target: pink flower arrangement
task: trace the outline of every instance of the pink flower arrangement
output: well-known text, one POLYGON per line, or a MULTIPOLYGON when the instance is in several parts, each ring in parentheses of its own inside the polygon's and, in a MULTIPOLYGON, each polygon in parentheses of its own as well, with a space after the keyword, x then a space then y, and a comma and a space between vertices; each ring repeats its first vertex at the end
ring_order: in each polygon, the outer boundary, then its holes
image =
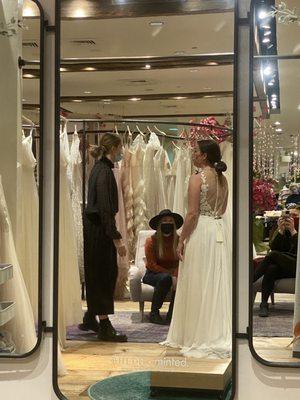
POLYGON ((273 184, 265 180, 261 179, 254 179, 253 182, 253 208, 256 213, 260 213, 266 211, 270 211, 275 209, 277 204, 277 200, 274 191, 273 184))

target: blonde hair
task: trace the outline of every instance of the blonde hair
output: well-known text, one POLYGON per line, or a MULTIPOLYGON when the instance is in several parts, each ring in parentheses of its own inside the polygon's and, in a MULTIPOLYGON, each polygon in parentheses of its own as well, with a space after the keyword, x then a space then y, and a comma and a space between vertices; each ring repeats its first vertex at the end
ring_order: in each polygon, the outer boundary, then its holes
POLYGON ((105 156, 110 153, 110 152, 113 147, 117 147, 122 143, 121 140, 120 136, 115 133, 109 132, 104 134, 103 134, 100 139, 99 146, 94 145, 90 146, 90 152, 91 156, 97 159, 102 157, 105 156))
MULTIPOLYGON (((164 247, 164 237, 161 230, 161 225, 162 221, 160 221, 158 226, 157 231, 155 235, 156 241, 156 252, 158 257, 161 258, 163 257, 165 248, 164 247)), ((179 239, 177 232, 175 221, 174 220, 173 240, 173 255, 176 256, 176 252, 179 239)))

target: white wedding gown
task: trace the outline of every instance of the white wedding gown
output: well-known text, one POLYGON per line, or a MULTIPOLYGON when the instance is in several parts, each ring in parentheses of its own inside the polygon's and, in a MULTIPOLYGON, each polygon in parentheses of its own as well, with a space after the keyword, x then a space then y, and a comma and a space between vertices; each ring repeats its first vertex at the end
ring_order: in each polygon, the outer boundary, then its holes
POLYGON ((35 328, 34 319, 30 301, 17 257, 13 238, 11 225, 6 202, 2 185, 1 175, 0 178, 0 263, 8 263, 13 265, 13 278, 1 285, 0 292, 0 301, 15 301, 15 317, 1 328, 1 329, 9 331, 12 335, 13 340, 16 346, 16 352, 19 354, 23 354, 29 352, 35 347, 37 339, 35 328))
POLYGON ((39 214, 39 204, 37 186, 34 174, 34 170, 36 163, 32 150, 32 132, 28 137, 23 136, 22 143, 22 154, 20 167, 21 171, 21 192, 19 204, 20 206, 20 219, 18 225, 16 243, 17 254, 23 276, 31 303, 35 322, 37 322, 38 316, 38 276, 39 272, 38 265, 39 214))
POLYGON ((67 327, 82 322, 81 288, 77 255, 76 234, 71 199, 70 188, 71 184, 69 180, 67 171, 70 160, 69 145, 65 129, 60 138, 60 193, 59 234, 59 339, 62 347, 66 347, 66 331, 67 327))
POLYGON ((222 217, 218 219, 214 217, 224 215, 227 203, 227 185, 217 185, 218 179, 214 170, 209 167, 200 171, 202 183, 200 197, 200 213, 196 227, 185 246, 184 261, 180 263, 176 293, 172 320, 166 341, 160 344, 178 348, 184 356, 202 358, 223 358, 230 357, 231 351, 231 320, 232 316, 231 297, 231 264, 228 258, 230 246, 222 217))

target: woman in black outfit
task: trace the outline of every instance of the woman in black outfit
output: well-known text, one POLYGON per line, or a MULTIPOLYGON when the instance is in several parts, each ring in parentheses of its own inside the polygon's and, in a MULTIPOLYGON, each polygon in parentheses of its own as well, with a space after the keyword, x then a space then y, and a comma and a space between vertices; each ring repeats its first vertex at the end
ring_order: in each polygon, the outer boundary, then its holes
POLYGON ((87 301, 88 310, 85 315, 82 323, 79 327, 83 330, 92 330, 98 333, 98 338, 105 341, 122 342, 128 341, 126 335, 115 331, 107 315, 114 313, 114 292, 118 274, 117 253, 123 258, 127 253, 121 236, 116 227, 115 216, 118 211, 118 193, 117 186, 113 172, 114 162, 120 161, 122 157, 122 145, 119 135, 112 133, 106 133, 101 137, 99 146, 95 146, 91 153, 97 159, 90 175, 88 191, 88 201, 84 216, 84 258, 87 301), (99 324, 95 316, 99 316, 99 324))

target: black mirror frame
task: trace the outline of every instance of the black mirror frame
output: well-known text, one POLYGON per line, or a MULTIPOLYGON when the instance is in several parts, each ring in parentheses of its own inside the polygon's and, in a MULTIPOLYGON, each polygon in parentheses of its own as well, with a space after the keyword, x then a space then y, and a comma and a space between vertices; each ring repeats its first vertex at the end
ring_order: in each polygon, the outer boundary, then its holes
POLYGON ((250 133, 249 142, 250 147, 249 152, 249 229, 249 303, 248 340, 249 349, 254 359, 265 366, 285 368, 300 368, 300 362, 274 362, 263 359, 256 351, 253 344, 253 266, 253 242, 252 244, 253 230, 252 218, 253 212, 253 204, 252 200, 253 190, 252 184, 254 175, 253 172, 253 143, 254 145, 253 136, 253 101, 254 97, 253 92, 253 76, 254 54, 253 50, 254 46, 254 36, 255 10, 256 0, 252 0, 251 3, 249 19, 250 23, 250 41, 249 66, 250 70, 249 79, 249 135, 250 133))
MULTIPOLYGON (((53 339, 52 354, 53 358, 52 379, 53 388, 57 397, 62 400, 68 400, 60 390, 58 382, 58 347, 59 343, 58 336, 58 298, 59 276, 59 221, 60 161, 60 108, 61 86, 60 72, 61 46, 61 0, 55 0, 55 147, 55 154, 54 158, 55 162, 54 173, 55 178, 54 187, 54 247, 53 254, 54 258, 53 281, 53 339)), ((237 201, 237 159, 236 154, 237 150, 238 102, 238 49, 239 45, 238 30, 240 22, 238 16, 238 0, 234 0, 234 61, 233 80, 234 84, 233 105, 233 163, 232 226, 237 226, 237 208, 235 205, 237 201)), ((237 312, 237 272, 238 268, 237 253, 237 230, 233 228, 232 231, 232 332, 232 386, 230 400, 234 399, 236 391, 237 363, 237 312)))
POLYGON ((46 23, 44 16, 44 12, 43 8, 38 0, 30 0, 35 3, 39 9, 40 15, 39 19, 40 21, 40 60, 39 93, 40 119, 39 126, 40 124, 40 131, 39 152, 40 156, 39 163, 39 180, 38 184, 39 204, 39 224, 38 243, 39 247, 38 256, 38 311, 37 338, 36 344, 32 350, 24 354, 8 355, 0 355, 0 359, 22 359, 27 358, 37 351, 41 344, 43 335, 42 305, 43 297, 43 279, 42 275, 43 271, 43 255, 42 250, 43 228, 43 171, 44 167, 43 154, 43 138, 44 116, 44 54, 45 56, 44 47, 44 41, 45 35, 44 35, 46 23))

